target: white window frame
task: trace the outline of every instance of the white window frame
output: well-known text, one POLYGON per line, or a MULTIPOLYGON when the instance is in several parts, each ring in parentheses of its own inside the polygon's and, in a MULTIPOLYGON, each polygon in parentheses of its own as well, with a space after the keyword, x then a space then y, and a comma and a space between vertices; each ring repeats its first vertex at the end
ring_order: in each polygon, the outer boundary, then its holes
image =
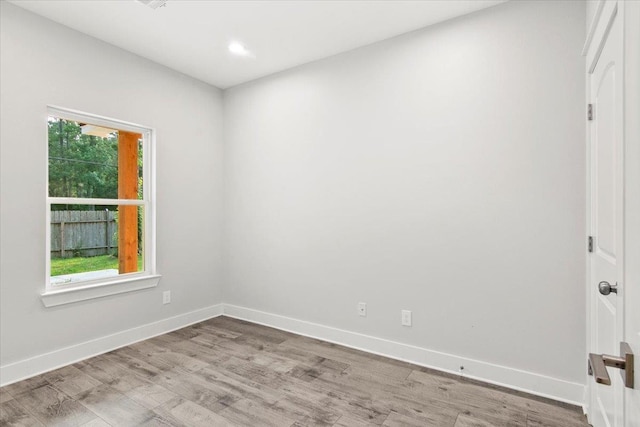
POLYGON ((47 106, 48 116, 84 123, 88 123, 109 128, 138 133, 142 135, 143 143, 143 200, 123 199, 109 199, 58 197, 49 197, 49 185, 48 132, 46 137, 47 147, 46 175, 47 179, 46 208, 46 265, 45 290, 41 295, 43 304, 48 307, 144 289, 157 286, 161 276, 156 272, 156 246, 155 159, 155 132, 153 128, 55 106, 47 106), (144 270, 140 272, 121 274, 112 277, 55 285, 51 285, 51 207, 55 204, 122 205, 144 206, 143 248, 144 270))

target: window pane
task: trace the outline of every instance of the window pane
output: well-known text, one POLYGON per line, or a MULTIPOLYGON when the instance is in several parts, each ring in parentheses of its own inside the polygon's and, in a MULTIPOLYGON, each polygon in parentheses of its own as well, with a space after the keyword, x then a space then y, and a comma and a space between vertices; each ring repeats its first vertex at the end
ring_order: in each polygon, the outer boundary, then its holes
POLYGON ((140 206, 56 205, 51 205, 51 284, 55 286, 115 276, 122 274, 144 271, 143 240, 144 208, 140 206))
POLYGON ((48 117, 49 175, 49 197, 67 197, 125 199, 142 199, 142 138, 140 134, 102 127, 53 117, 48 117))

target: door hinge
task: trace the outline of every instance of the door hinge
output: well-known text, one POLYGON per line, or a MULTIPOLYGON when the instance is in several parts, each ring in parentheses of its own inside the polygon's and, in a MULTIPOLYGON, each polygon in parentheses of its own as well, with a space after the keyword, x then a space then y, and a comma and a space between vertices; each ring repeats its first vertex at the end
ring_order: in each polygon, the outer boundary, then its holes
POLYGON ((588 236, 588 252, 591 253, 593 252, 593 238, 592 236, 588 236))
POLYGON ((587 117, 589 121, 592 121, 593 119, 593 104, 588 104, 587 111, 587 117))

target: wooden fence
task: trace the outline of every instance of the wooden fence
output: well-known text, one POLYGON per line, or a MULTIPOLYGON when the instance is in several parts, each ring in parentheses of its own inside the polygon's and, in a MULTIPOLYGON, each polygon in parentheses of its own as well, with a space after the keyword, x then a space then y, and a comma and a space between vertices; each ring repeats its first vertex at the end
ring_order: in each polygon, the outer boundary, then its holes
POLYGON ((109 254, 117 252, 117 232, 116 211, 102 210, 98 211, 51 211, 51 256, 61 258, 79 256, 92 256, 109 254))

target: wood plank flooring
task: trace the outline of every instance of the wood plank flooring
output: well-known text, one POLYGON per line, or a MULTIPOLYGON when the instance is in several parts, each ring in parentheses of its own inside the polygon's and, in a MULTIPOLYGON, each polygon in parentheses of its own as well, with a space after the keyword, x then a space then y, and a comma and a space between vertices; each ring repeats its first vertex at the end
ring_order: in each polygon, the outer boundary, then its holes
POLYGON ((438 372, 363 352, 226 317, 219 317, 174 332, 128 346, 0 389, 0 426, 281 426, 321 426, 354 427, 376 425, 388 426, 485 427, 489 426, 558 427, 588 426, 579 408, 438 372))

